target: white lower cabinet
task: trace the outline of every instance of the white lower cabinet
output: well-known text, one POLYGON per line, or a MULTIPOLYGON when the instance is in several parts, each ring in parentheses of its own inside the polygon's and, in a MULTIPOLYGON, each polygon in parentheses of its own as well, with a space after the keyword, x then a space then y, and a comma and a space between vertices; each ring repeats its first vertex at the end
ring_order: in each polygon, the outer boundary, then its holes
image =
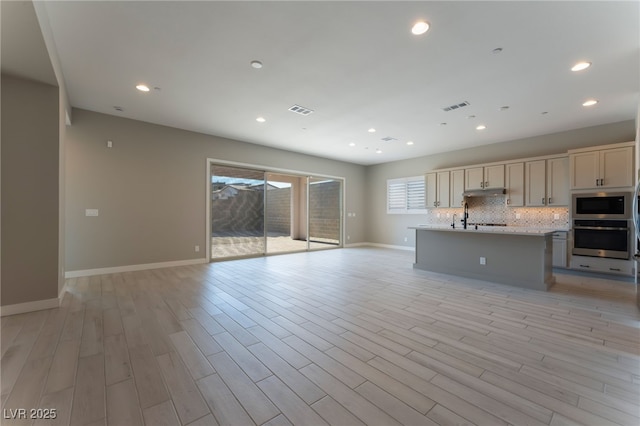
POLYGON ((555 232, 553 235, 553 242, 552 267, 567 268, 568 265, 567 258, 568 253, 567 248, 567 232, 555 232))
POLYGON ((572 255, 571 258, 571 269, 593 272, 631 276, 635 275, 634 266, 634 261, 630 260, 625 260, 605 258, 572 255))

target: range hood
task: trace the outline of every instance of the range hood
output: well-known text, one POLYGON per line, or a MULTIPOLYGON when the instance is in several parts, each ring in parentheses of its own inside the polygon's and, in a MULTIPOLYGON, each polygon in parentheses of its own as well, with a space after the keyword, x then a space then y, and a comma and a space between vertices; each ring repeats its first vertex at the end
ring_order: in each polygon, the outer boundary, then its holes
POLYGON ((506 194, 506 188, 490 188, 488 189, 481 189, 464 191, 463 194, 464 197, 478 197, 497 196, 506 194))

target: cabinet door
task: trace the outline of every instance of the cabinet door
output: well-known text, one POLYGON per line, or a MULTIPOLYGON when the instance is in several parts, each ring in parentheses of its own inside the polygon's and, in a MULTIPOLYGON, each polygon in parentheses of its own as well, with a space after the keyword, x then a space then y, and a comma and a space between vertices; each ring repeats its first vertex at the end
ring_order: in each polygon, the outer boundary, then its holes
POLYGON ((535 161, 526 162, 525 167, 525 204, 528 206, 542 206, 546 205, 546 160, 539 160, 535 161))
POLYGON ((464 193, 464 170, 455 170, 450 172, 450 207, 459 207, 463 206, 464 202, 463 191, 464 193))
POLYGON ((549 206, 567 206, 569 203, 569 161, 568 157, 561 157, 547 160, 547 201, 549 206))
POLYGON ((510 207, 524 206, 524 163, 513 163, 506 165, 506 204, 510 207))
POLYGON ((589 152, 570 154, 570 185, 571 189, 589 189, 598 187, 599 171, 599 151, 591 151, 589 152))
POLYGON ((444 172, 437 172, 437 192, 436 199, 437 207, 448 208, 450 205, 450 179, 449 172, 448 171, 444 172))
POLYGON ((436 173, 427 173, 425 181, 426 187, 425 186, 426 196, 426 208, 433 208, 437 207, 437 177, 436 173))
POLYGON ((600 187, 629 187, 634 185, 633 180, 633 147, 623 147, 604 150, 600 152, 600 187))
POLYGON ((484 188, 505 188, 505 168, 503 164, 499 164, 501 165, 488 166, 484 168, 484 177, 485 183, 484 188))
POLYGON ((475 168, 465 169, 465 190, 471 190, 482 189, 484 186, 484 168, 482 167, 475 168))
POLYGON ((567 266, 567 241, 565 240, 553 239, 552 265, 552 266, 566 268, 567 266))

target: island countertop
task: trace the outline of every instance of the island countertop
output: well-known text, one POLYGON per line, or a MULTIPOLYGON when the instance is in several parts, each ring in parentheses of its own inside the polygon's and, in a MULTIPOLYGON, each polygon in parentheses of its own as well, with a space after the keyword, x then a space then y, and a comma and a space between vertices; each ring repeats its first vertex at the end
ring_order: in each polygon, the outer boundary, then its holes
POLYGON ((478 226, 476 230, 475 225, 469 225, 466 230, 460 224, 453 228, 449 225, 430 225, 426 224, 408 227, 408 229, 436 231, 450 232, 473 233, 498 234, 503 234, 529 236, 545 236, 561 230, 566 231, 562 229, 537 228, 508 226, 478 226))

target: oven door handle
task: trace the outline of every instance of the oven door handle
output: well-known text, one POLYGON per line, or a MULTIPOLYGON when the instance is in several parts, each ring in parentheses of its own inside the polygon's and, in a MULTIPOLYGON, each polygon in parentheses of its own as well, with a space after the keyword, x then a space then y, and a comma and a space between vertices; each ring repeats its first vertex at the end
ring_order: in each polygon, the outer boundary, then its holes
POLYGON ((624 231, 628 231, 629 228, 625 227, 603 227, 583 226, 574 226, 574 229, 595 230, 609 230, 624 231))

